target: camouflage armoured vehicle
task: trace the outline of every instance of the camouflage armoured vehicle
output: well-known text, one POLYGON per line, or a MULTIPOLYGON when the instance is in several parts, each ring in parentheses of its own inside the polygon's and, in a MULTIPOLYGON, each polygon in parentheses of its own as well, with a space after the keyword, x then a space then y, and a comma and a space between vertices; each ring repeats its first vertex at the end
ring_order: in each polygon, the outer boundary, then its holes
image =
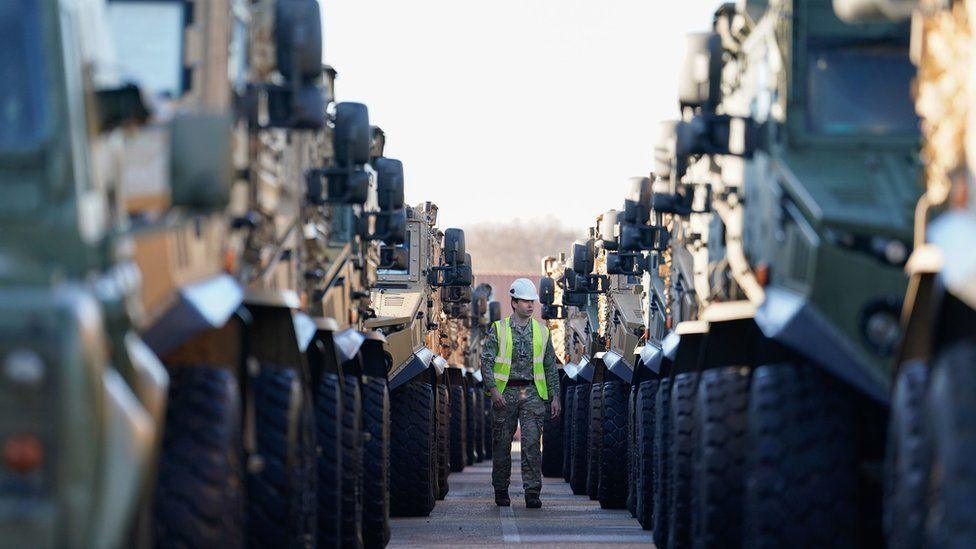
MULTIPOLYGON (((600 361, 606 342, 600 335, 600 297, 609 289, 609 277, 597 270, 596 227, 591 227, 587 239, 574 242, 569 261, 564 256, 543 260, 543 271, 559 277, 545 276, 540 281, 540 297, 543 319, 556 322, 555 327, 557 331, 553 341, 554 349, 565 361, 562 370, 567 387, 562 396, 564 405, 572 405, 574 409, 567 408, 566 418, 562 424, 547 423, 550 433, 567 432, 570 437, 560 437, 564 464, 568 456, 569 464, 565 472, 575 493, 586 494, 592 499, 598 499, 599 474, 599 424, 594 411, 600 409, 604 370, 600 361)), ((557 445, 549 444, 550 463, 556 460, 557 445)), ((557 469, 553 463, 549 469, 557 469)))
POLYGON ((912 59, 918 70, 914 85, 916 110, 922 119, 926 190, 916 206, 914 248, 906 267, 910 280, 902 316, 903 339, 895 356, 886 460, 884 527, 889 547, 933 547, 966 546, 976 543, 972 477, 969 473, 971 420, 976 392, 973 374, 973 321, 976 302, 973 298, 972 244, 976 236, 973 167, 976 163, 972 116, 976 108, 973 49, 976 44, 976 3, 970 1, 942 2, 834 1, 834 9, 843 19, 858 22, 912 20, 912 59))
MULTIPOLYGON (((483 343, 492 322, 499 319, 500 309, 498 302, 491 301, 492 289, 489 284, 479 284, 472 292, 470 303, 465 303, 468 297, 461 295, 461 301, 445 301, 445 310, 438 328, 439 343, 441 355, 448 363, 450 422, 450 471, 463 471, 466 465, 482 461, 491 457, 490 401, 484 394, 480 369, 480 356, 483 343)), ((450 300, 449 291, 441 290, 441 296, 450 300)))
MULTIPOLYGON (((324 318, 328 289, 363 303, 346 262, 316 254, 337 240, 344 206, 359 222, 350 263, 364 265, 370 238, 395 239, 397 213, 376 190, 396 196, 396 184, 368 181, 370 130, 363 105, 340 104, 327 116, 334 72, 322 69, 319 7, 313 0, 191 3, 23 1, 3 7, 3 25, 28 20, 31 30, 6 32, 14 70, 36 65, 44 75, 32 81, 8 80, 12 115, 25 133, 10 136, 2 172, 24 209, 4 215, 3 248, 11 261, 1 290, 18 298, 3 301, 37 317, 35 325, 8 314, 3 356, 34 393, 20 391, 22 402, 6 414, 19 458, 18 490, 4 494, 3 539, 35 546, 107 546, 151 544, 153 539, 204 545, 336 544, 359 539, 358 527, 344 528, 342 472, 342 442, 363 436, 355 427, 340 438, 338 417, 354 419, 335 374, 343 357, 370 362, 357 348, 339 355, 338 322, 324 318), (47 339, 46 350, 31 348, 25 326, 49 326, 60 334, 47 339), (58 417, 28 412, 47 395, 56 393, 58 417), (140 84, 121 86, 118 72, 140 84), (25 517, 24 496, 37 503, 25 517), (38 215, 53 221, 39 232, 38 215), (164 419, 167 376, 172 380, 164 419)), ((362 320, 341 311, 340 323, 361 327, 362 320)))
MULTIPOLYGON (((593 371, 588 366, 591 351, 588 344, 593 328, 589 323, 586 308, 588 297, 584 294, 570 294, 567 290, 573 286, 569 283, 576 275, 565 253, 561 253, 557 256, 549 256, 542 259, 542 277, 540 285, 541 316, 547 322, 555 354, 561 363, 561 379, 563 412, 561 428, 562 450, 562 462, 561 475, 570 485, 574 493, 580 495, 586 493, 587 441, 588 424, 585 419, 589 397, 589 381, 585 378, 593 371)), ((547 444, 547 434, 555 430, 551 422, 547 422, 543 432, 543 457, 544 463, 558 460, 552 455, 555 450, 551 435, 547 444)), ((544 476, 551 476, 553 465, 543 470, 544 476)))
POLYGON ((727 3, 716 12, 712 32, 692 36, 679 90, 682 119, 675 127, 669 191, 652 194, 651 209, 677 218, 672 229, 671 312, 677 344, 661 387, 670 383, 669 394, 659 391, 655 409, 670 411, 654 428, 669 434, 669 463, 659 473, 668 506, 655 505, 654 514, 667 514, 668 544, 782 545, 801 538, 816 544, 869 544, 878 542, 880 482, 869 472, 879 468, 884 440, 883 419, 889 384, 888 364, 898 338, 899 297, 906 283, 901 271, 908 254, 913 204, 917 196, 917 123, 905 88, 914 72, 908 60, 908 25, 886 23, 849 25, 839 20, 825 0, 727 3))
MULTIPOLYGON (((364 323, 367 328, 382 333, 384 337, 383 349, 391 398, 390 493, 390 513, 399 516, 426 516, 447 492, 446 480, 450 467, 450 398, 452 377, 447 373, 448 361, 442 355, 438 328, 447 315, 444 310, 471 303, 471 256, 465 252, 463 230, 451 229, 441 232, 437 227, 437 206, 429 202, 406 210, 406 229, 403 243, 386 245, 381 248, 376 285, 371 289, 370 300, 375 315, 364 323)), ((451 349, 444 349, 443 354, 451 356, 451 349)))

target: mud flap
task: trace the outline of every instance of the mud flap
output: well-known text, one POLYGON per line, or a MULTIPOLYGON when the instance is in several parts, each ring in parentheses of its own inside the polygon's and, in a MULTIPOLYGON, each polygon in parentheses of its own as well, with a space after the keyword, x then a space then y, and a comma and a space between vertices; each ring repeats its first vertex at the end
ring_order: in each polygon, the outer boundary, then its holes
POLYGON ((157 356, 165 356, 191 339, 202 331, 223 327, 238 308, 244 300, 244 291, 231 276, 224 274, 182 287, 174 304, 161 315, 142 335, 142 339, 157 356))
POLYGON ((389 388, 391 392, 425 371, 431 366, 435 355, 433 351, 426 347, 421 346, 411 354, 409 358, 397 367, 390 373, 389 382, 389 388))
POLYGON ((614 351, 607 351, 603 353, 602 359, 607 370, 628 385, 632 382, 634 373, 634 366, 624 357, 614 351))

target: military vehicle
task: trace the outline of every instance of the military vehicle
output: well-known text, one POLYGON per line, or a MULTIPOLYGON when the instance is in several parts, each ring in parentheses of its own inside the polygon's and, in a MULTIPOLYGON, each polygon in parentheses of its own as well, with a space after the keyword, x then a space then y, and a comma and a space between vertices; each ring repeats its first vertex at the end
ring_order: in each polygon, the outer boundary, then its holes
POLYGON ((887 365, 898 339, 899 296, 906 286, 901 270, 908 255, 913 203, 916 199, 917 125, 905 87, 914 73, 908 59, 908 25, 885 23, 849 25, 839 20, 825 0, 727 3, 716 11, 712 32, 691 35, 679 89, 681 119, 675 126, 668 189, 651 193, 650 210, 671 216, 668 318, 675 334, 662 353, 662 377, 655 404, 655 440, 667 440, 666 463, 657 462, 654 507, 655 540, 662 545, 784 545, 803 538, 813 544, 874 544, 880 540, 880 469, 889 378, 887 365))
POLYGON ((905 267, 910 279, 902 315, 903 339, 895 355, 886 458, 884 528, 889 547, 933 547, 966 546, 976 543, 972 497, 974 487, 966 457, 972 455, 970 421, 976 389, 972 373, 974 308, 971 251, 976 229, 974 222, 973 183, 974 148, 972 129, 974 66, 970 53, 976 44, 973 23, 976 19, 976 4, 970 1, 939 3, 834 1, 834 10, 846 21, 857 22, 912 20, 912 59, 919 71, 914 83, 916 109, 922 120, 926 189, 916 205, 914 249, 905 267))
MULTIPOLYGON (((381 249, 376 283, 369 294, 374 316, 365 322, 365 327, 384 334, 383 353, 387 367, 391 404, 390 487, 390 511, 396 516, 427 516, 437 500, 445 497, 448 491, 447 478, 450 467, 450 397, 452 386, 458 379, 447 372, 449 363, 442 355, 438 328, 449 312, 472 301, 471 256, 465 252, 463 230, 451 229, 441 232, 437 227, 437 206, 429 202, 406 209, 406 228, 403 243, 384 245, 381 249)), ((445 348, 443 354, 450 356, 451 349, 445 348)))
POLYGON ((565 253, 561 253, 557 256, 548 256, 542 259, 542 276, 540 283, 541 316, 547 323, 555 354, 561 363, 561 380, 563 413, 560 426, 555 426, 548 420, 543 430, 543 476, 562 476, 576 495, 586 494, 586 467, 588 447, 585 415, 588 408, 589 382, 584 378, 592 371, 587 366, 589 362, 588 345, 591 329, 585 309, 585 296, 567 293, 567 275, 571 280, 575 275, 565 253), (551 435, 558 429, 561 442, 561 460, 553 455, 558 451, 551 435), (562 466, 558 475, 554 462, 560 461, 562 466), (584 376, 578 375, 582 368, 584 376))
MULTIPOLYGON (((500 304, 491 300, 493 290, 489 284, 479 284, 473 289, 470 304, 460 302, 448 303, 438 329, 441 355, 448 362, 450 421, 450 471, 461 472, 466 466, 491 458, 491 404, 484 391, 480 369, 482 345, 492 323, 500 318, 500 304)), ((442 298, 447 297, 442 289, 442 298)))
POLYGON ((319 7, 313 0, 245 2, 22 2, 2 7, 11 70, 38 75, 32 79, 7 78, 11 132, 4 145, 2 176, 16 199, 3 219, 3 250, 10 259, 1 289, 21 315, 5 315, 3 363, 13 374, 7 419, 15 462, 1 526, 5 542, 42 546, 148 545, 157 539, 194 545, 340 545, 360 545, 359 514, 373 521, 365 542, 375 547, 386 543, 385 489, 364 492, 380 504, 357 509, 361 465, 342 458, 356 454, 363 428, 381 430, 368 440, 382 439, 385 422, 356 422, 383 413, 384 388, 363 377, 363 396, 376 396, 360 408, 357 376, 376 372, 385 381, 385 361, 371 338, 340 327, 361 328, 367 305, 372 239, 396 242, 403 226, 402 188, 371 155, 383 133, 370 129, 364 105, 340 103, 328 111, 335 72, 322 66, 319 7), (50 414, 31 411, 55 396, 59 405, 50 414), (365 164, 375 160, 375 183, 365 164), (39 230, 38 215, 52 220, 39 230))
MULTIPOLYGON (((601 442, 599 413, 603 383, 603 369, 600 360, 605 349, 605 341, 600 335, 600 296, 609 290, 609 277, 596 270, 596 228, 591 226, 587 239, 574 242, 568 262, 565 255, 546 258, 542 262, 545 275, 540 281, 540 300, 542 304, 542 317, 554 324, 556 331, 553 342, 557 357, 561 354, 564 361, 561 375, 565 385, 561 398, 567 413, 563 422, 548 421, 546 425, 550 435, 549 462, 556 461, 559 454, 563 455, 563 467, 549 466, 552 476, 557 476, 557 468, 567 477, 575 494, 586 494, 592 499, 598 499, 600 452, 601 442), (552 444, 554 437, 559 443, 552 444)), ((546 462, 546 429, 543 433, 543 458, 546 462)))

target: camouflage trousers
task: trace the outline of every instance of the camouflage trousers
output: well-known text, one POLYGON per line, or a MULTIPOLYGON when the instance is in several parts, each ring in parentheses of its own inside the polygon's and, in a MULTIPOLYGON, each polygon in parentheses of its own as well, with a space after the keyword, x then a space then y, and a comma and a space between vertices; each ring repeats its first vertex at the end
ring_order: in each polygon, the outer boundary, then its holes
POLYGON ((493 406, 492 421, 493 436, 492 461, 492 483, 495 489, 508 489, 510 483, 512 460, 512 444, 517 426, 521 424, 521 467, 525 494, 540 494, 542 482, 540 439, 544 420, 548 412, 548 405, 539 395, 534 385, 516 387, 508 386, 502 396, 506 405, 503 410, 493 406))

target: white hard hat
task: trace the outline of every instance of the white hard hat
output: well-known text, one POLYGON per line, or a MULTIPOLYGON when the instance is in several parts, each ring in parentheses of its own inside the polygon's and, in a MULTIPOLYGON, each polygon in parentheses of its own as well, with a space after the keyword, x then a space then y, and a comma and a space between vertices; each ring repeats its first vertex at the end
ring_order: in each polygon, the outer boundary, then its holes
POLYGON ((511 286, 509 291, 510 297, 525 300, 532 300, 534 301, 539 299, 534 283, 530 280, 526 278, 519 278, 514 281, 511 286))

